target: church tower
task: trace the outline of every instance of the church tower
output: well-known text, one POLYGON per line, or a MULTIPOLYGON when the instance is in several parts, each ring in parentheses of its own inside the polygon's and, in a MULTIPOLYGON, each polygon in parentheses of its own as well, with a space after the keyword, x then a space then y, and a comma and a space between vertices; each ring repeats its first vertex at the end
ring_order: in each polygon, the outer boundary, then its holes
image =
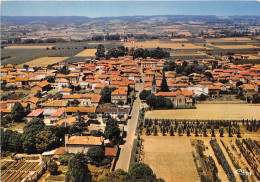
POLYGON ((156 94, 157 92, 157 88, 156 84, 155 73, 153 78, 152 85, 152 92, 150 93, 156 94))

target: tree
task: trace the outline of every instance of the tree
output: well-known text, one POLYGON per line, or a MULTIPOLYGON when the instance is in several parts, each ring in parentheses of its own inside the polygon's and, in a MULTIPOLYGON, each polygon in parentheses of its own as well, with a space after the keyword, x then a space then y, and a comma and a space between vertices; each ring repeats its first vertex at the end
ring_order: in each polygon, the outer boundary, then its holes
POLYGON ((22 135, 16 131, 9 130, 5 130, 5 131, 1 129, 1 147, 2 151, 19 152, 23 152, 22 141, 22 135))
POLYGON ((198 134, 198 129, 196 125, 195 127, 195 135, 197 138, 198 134))
POLYGON ((101 182, 130 182, 130 177, 128 173, 121 169, 118 169, 110 173, 104 178, 98 181, 101 182))
POLYGON ((166 61, 164 64, 163 72, 164 71, 175 71, 176 67, 176 63, 173 61, 166 61))
POLYGON ((174 130, 172 124, 170 127, 170 136, 174 136, 174 130))
POLYGON ((244 84, 243 83, 242 81, 238 81, 236 84, 236 87, 238 87, 244 84))
POLYGON ((42 131, 44 130, 45 126, 44 122, 40 119, 38 118, 34 118, 26 124, 23 130, 24 130, 23 137, 22 136, 23 142, 23 148, 26 153, 36 153, 36 141, 35 139, 37 134, 42 131))
POLYGON ((161 85, 161 91, 164 92, 169 92, 169 89, 165 75, 164 71, 163 73, 163 77, 161 85))
POLYGON ((111 93, 112 93, 110 88, 107 86, 103 88, 100 93, 102 101, 106 103, 110 103, 111 101, 111 93))
POLYGON ((151 108, 154 108, 156 105, 156 96, 153 94, 151 94, 147 97, 146 102, 151 108))
POLYGON ((59 73, 64 74, 66 75, 70 73, 70 70, 65 66, 63 66, 59 71, 59 73))
POLYGON ((98 165, 99 166, 102 161, 105 157, 105 151, 99 146, 95 146, 97 147, 92 147, 88 150, 86 155, 92 164, 98 165))
POLYGON ((190 130, 188 126, 186 130, 187 136, 190 136, 190 130))
POLYGON ((157 126, 154 126, 154 136, 157 136, 158 133, 157 126))
POLYGON ((47 166, 48 171, 52 174, 57 174, 58 168, 58 166, 56 162, 54 161, 53 161, 49 162, 49 164, 47 166))
POLYGON ((103 44, 99 44, 97 48, 97 50, 95 54, 97 58, 100 58, 105 57, 105 49, 103 44))
POLYGON ((37 90, 37 92, 34 96, 38 98, 41 98, 42 96, 42 94, 40 90, 37 90))
POLYGON ((111 142, 116 143, 119 141, 120 135, 120 130, 116 120, 111 118, 109 120, 108 118, 106 125, 104 135, 105 133, 105 135, 111 142))
POLYGON ((219 128, 220 137, 223 137, 224 133, 224 132, 223 128, 219 128))
POLYGON ((45 151, 51 150, 57 147, 58 139, 51 131, 43 131, 39 132, 36 136, 35 141, 36 139, 36 149, 38 153, 41 153, 45 151))
POLYGON ((86 157, 83 153, 78 153, 69 161, 68 170, 66 174, 66 181, 69 182, 87 182, 91 181, 91 176, 90 171, 88 168, 88 161, 86 157))
POLYGON ((140 99, 142 100, 146 100, 147 98, 151 93, 151 91, 143 90, 142 91, 139 96, 140 99))
POLYGON ((13 122, 21 122, 22 120, 26 115, 26 113, 24 107, 20 104, 22 103, 17 102, 12 108, 11 113, 10 115, 13 122))
POLYGON ((212 125, 211 130, 211 136, 214 137, 215 137, 214 125, 213 127, 212 125))
POLYGON ((25 64, 24 63, 23 68, 27 70, 29 67, 29 65, 25 64))
POLYGON ((142 163, 138 163, 136 164, 131 168, 129 173, 131 180, 131 182, 136 182, 140 181, 138 182, 147 181, 151 182, 153 181, 157 181, 156 176, 153 172, 151 168, 146 164, 142 163))
POLYGON ((53 76, 48 76, 47 79, 48 82, 51 83, 55 83, 55 77, 53 76))

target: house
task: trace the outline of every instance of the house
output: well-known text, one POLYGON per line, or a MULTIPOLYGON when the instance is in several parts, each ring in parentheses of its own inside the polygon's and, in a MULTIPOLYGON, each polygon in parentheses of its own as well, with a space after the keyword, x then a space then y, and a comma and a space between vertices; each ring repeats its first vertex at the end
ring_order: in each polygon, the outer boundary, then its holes
POLYGON ((125 88, 120 88, 116 89, 116 90, 112 92, 111 97, 111 102, 113 103, 117 103, 122 102, 124 104, 128 103, 127 102, 127 89, 125 88))
POLYGON ((33 110, 30 114, 27 115, 28 121, 32 120, 34 118, 42 118, 43 120, 44 116, 43 114, 44 110, 45 109, 35 109, 37 110, 33 110))
POLYGON ((104 115, 110 115, 112 119, 113 118, 115 119, 117 118, 120 120, 124 120, 128 119, 128 115, 129 111, 128 109, 110 108, 98 108, 97 107, 96 112, 99 117, 102 117, 104 115), (123 116, 122 118, 118 118, 119 115, 123 116))
POLYGON ((96 112, 96 108, 94 107, 67 107, 66 110, 67 115, 71 115, 75 113, 80 112, 83 114, 94 113, 96 112))
POLYGON ((159 92, 155 95, 158 96, 162 96, 167 98, 171 100, 175 106, 186 105, 191 105, 193 103, 193 99, 194 95, 193 91, 183 90, 177 90, 179 91, 169 92, 159 92))
POLYGON ((38 98, 34 97, 32 97, 28 99, 27 102, 28 103, 29 103, 31 108, 34 109, 36 109, 38 107, 39 103, 40 103, 38 98))
POLYGON ((68 88, 64 88, 60 90, 60 93, 63 95, 70 95, 72 93, 72 89, 68 88))
POLYGON ((64 78, 60 79, 57 81, 58 85, 58 90, 62 90, 62 88, 67 87, 69 87, 69 80, 68 80, 64 78))
POLYGON ((222 86, 217 85, 219 86, 209 86, 208 89, 209 95, 219 95, 221 87, 222 86))
MULTIPOLYGON (((66 126, 69 126, 74 124, 78 122, 77 117, 66 117, 68 118, 64 118, 56 122, 55 125, 65 125, 66 122, 66 126)), ((88 122, 90 118, 89 117, 85 115, 84 118, 84 122, 87 123, 88 122)))
POLYGON ((43 81, 42 81, 38 83, 31 88, 31 92, 37 93, 37 91, 41 91, 41 92, 45 91, 49 91, 51 88, 51 87, 50 83, 45 80, 43 81))
POLYGON ((86 154, 88 150, 92 147, 99 146, 104 146, 105 143, 107 143, 109 142, 102 137, 86 136, 73 136, 69 137, 68 135, 65 135, 65 151, 68 153, 72 153, 77 154, 75 153, 81 152, 86 154))
POLYGON ((63 107, 61 108, 60 108, 53 113, 52 113, 51 117, 50 115, 52 121, 58 120, 60 118, 65 117, 66 113, 66 109, 67 108, 63 107))

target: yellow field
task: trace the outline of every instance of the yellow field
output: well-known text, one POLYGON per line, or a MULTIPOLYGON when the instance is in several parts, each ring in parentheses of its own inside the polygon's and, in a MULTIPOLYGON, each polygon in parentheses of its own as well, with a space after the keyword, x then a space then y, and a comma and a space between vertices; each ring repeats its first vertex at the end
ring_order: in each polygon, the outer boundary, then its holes
POLYGON ((50 49, 54 46, 8 46, 4 48, 7 49, 46 49, 48 47, 50 49))
POLYGON ((76 55, 74 56, 77 57, 82 57, 95 56, 95 54, 97 50, 95 49, 86 49, 76 55))
POLYGON ((170 39, 171 41, 176 42, 184 42, 189 40, 185 38, 178 38, 180 39, 176 38, 174 39, 170 39))
POLYGON ((208 55, 202 52, 180 52, 176 53, 172 52, 171 51, 170 56, 197 56, 208 55))
POLYGON ((250 39, 252 38, 242 37, 231 37, 229 38, 214 38, 206 39, 206 42, 254 42, 255 40, 250 39))
POLYGON ((31 61, 21 64, 17 66, 19 68, 23 67, 24 64, 26 64, 30 66, 48 67, 46 66, 57 63, 62 61, 70 57, 40 57, 42 58, 35 59, 31 61))
POLYGON ((260 119, 260 115, 259 113, 260 109, 260 105, 244 104, 198 104, 196 105, 197 109, 193 109, 167 110, 155 110, 146 112, 145 117, 148 118, 169 119, 223 119, 227 120, 238 119, 260 119))
POLYGON ((214 44, 210 45, 221 49, 251 49, 260 48, 260 47, 252 45, 212 45, 214 44))
MULTIPOLYGON (((135 47, 140 48, 158 48, 156 47, 164 48, 168 48, 180 50, 191 49, 211 49, 206 47, 200 46, 198 46, 191 43, 170 43, 172 42, 168 43, 160 42, 157 40, 155 41, 151 41, 139 42, 135 42, 135 47)), ((125 42, 124 45, 126 47, 132 47, 132 43, 130 42, 125 42)))
POLYGON ((190 138, 183 136, 182 138, 177 136, 171 137, 173 136, 141 136, 144 140, 143 144, 144 146, 144 163, 147 163, 151 167, 158 178, 163 178, 167 182, 192 182, 199 181, 199 177, 193 160, 191 143, 190 142, 190 138))

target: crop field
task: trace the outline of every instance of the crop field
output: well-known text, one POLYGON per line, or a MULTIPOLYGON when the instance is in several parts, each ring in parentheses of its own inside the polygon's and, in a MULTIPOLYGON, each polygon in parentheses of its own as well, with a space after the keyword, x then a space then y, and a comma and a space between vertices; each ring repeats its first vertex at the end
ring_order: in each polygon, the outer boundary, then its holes
POLYGON ((171 51, 170 56, 199 56, 206 55, 206 56, 208 55, 202 52, 172 52, 171 51))
POLYGON ((1 61, 2 66, 3 65, 10 64, 16 65, 23 64, 32 60, 42 57, 51 57, 49 56, 58 57, 68 57, 73 56, 83 50, 75 47, 75 48, 61 47, 57 47, 56 50, 48 49, 50 50, 42 49, 2 49, 1 52, 1 57, 6 57, 10 56, 10 58, 1 61))
POLYGON ((195 165, 193 161, 191 144, 190 143, 190 138, 184 137, 180 140, 179 138, 167 136, 141 136, 144 140, 143 144, 144 146, 144 163, 147 163, 151 167, 158 178, 163 178, 167 182, 176 182, 195 181, 200 181, 195 165))
POLYGON ((185 38, 176 38, 174 39, 170 39, 171 41, 176 42, 187 42, 189 40, 185 38))
POLYGON ((49 48, 50 49, 54 46, 8 46, 4 48, 7 49, 44 49, 49 48))
MULTIPOLYGON (((62 61, 68 58, 69 57, 40 57, 42 58, 35 59, 31 61, 25 63, 28 65, 31 66, 35 65, 36 66, 48 67, 46 66, 57 63, 62 61)), ((21 64, 16 67, 20 68, 24 65, 22 64, 21 64)))
POLYGON ((94 57, 97 50, 95 49, 86 49, 81 52, 75 55, 75 57, 86 57, 93 56, 94 57))
POLYGON ((260 47, 253 45, 247 45, 249 44, 245 45, 212 45, 214 44, 210 45, 213 46, 217 48, 224 49, 260 49, 260 47))
MULTIPOLYGON (((135 42, 135 47, 140 48, 158 48, 156 47, 164 48, 168 48, 180 50, 191 49, 211 49, 206 47, 205 47, 192 44, 193 43, 183 43, 165 42, 161 42, 157 40, 155 41, 151 41, 139 42, 135 42)), ((132 47, 132 43, 130 42, 125 42, 124 45, 126 47, 132 47)))
POLYGON ((226 120, 241 119, 255 119, 259 120, 260 118, 259 112, 260 110, 260 105, 244 104, 198 104, 196 105, 197 109, 192 109, 170 110, 155 110, 146 112, 145 117, 148 118, 169 119, 222 119, 226 120))
POLYGON ((255 42, 255 40, 250 39, 252 38, 242 37, 231 37, 229 38, 216 38, 206 39, 206 42, 255 42))
POLYGON ((39 163, 40 162, 34 162, 16 161, 1 161, 1 179, 3 182, 14 181, 20 181, 32 179, 37 180, 38 176, 40 176, 44 171, 45 166, 43 162, 39 163))

